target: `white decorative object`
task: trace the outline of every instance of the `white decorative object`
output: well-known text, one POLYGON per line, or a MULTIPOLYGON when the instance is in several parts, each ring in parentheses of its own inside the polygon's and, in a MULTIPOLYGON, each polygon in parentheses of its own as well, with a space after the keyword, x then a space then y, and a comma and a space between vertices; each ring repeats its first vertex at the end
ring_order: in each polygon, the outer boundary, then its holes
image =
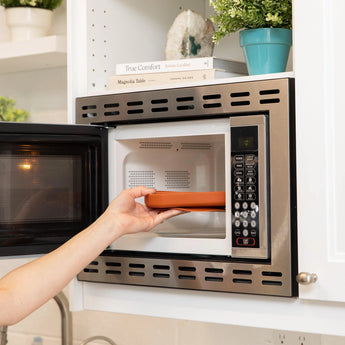
POLYGON ((7 23, 10 29, 12 41, 21 41, 28 40, 39 37, 46 36, 51 26, 52 18, 52 11, 46 9, 26 7, 14 7, 6 9, 6 13, 7 23))
POLYGON ((205 20, 201 15, 191 10, 186 10, 179 14, 175 19, 168 33, 166 42, 165 55, 166 60, 173 60, 187 58, 212 56, 213 54, 214 45, 212 37, 214 32, 214 28, 212 23, 209 19, 205 20))

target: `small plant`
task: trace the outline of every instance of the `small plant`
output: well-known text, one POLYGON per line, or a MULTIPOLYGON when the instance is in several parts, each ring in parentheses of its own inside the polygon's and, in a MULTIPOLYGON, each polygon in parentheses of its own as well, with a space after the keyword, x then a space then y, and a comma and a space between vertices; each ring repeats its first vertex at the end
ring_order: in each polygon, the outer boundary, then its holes
POLYGON ((211 16, 211 20, 216 24, 217 29, 213 37, 215 42, 217 42, 222 38, 229 34, 237 31, 241 29, 271 28, 281 28, 292 29, 292 0, 211 0, 210 5, 215 9, 215 15, 211 16))
POLYGON ((59 6, 60 6, 63 0, 0 0, 0 5, 4 6, 5 8, 18 7, 29 7, 40 8, 49 10, 53 10, 59 6))
POLYGON ((0 96, 0 121, 18 122, 22 122, 26 120, 28 118, 29 114, 27 111, 20 109, 15 108, 15 102, 14 100, 7 97, 0 96))

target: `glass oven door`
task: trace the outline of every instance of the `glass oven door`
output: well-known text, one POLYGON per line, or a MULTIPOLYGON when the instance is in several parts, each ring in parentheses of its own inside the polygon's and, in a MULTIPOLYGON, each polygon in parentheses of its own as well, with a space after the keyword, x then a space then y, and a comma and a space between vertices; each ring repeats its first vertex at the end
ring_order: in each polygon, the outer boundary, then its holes
POLYGON ((106 130, 99 127, 20 124, 0 124, 0 256, 45 253, 60 245, 93 222, 104 209, 107 203, 106 150, 106 130))

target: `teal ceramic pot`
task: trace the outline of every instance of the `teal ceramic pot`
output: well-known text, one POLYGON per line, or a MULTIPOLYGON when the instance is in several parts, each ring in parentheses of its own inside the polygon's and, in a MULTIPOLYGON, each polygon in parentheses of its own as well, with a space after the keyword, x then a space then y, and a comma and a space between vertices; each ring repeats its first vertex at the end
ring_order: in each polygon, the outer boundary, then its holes
POLYGON ((240 45, 243 49, 249 74, 252 75, 283 72, 285 71, 291 45, 292 45, 292 32, 290 29, 276 28, 261 28, 257 29, 247 29, 240 32, 240 45))

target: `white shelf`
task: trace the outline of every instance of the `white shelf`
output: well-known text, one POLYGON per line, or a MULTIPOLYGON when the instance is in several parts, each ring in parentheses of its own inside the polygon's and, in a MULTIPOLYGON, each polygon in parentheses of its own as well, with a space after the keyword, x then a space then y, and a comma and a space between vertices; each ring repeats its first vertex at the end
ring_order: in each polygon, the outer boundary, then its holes
POLYGON ((45 36, 47 37, 37 38, 29 41, 11 42, 5 42, 0 44, 0 73, 5 73, 26 71, 58 67, 67 65, 67 41, 66 36, 45 36))

